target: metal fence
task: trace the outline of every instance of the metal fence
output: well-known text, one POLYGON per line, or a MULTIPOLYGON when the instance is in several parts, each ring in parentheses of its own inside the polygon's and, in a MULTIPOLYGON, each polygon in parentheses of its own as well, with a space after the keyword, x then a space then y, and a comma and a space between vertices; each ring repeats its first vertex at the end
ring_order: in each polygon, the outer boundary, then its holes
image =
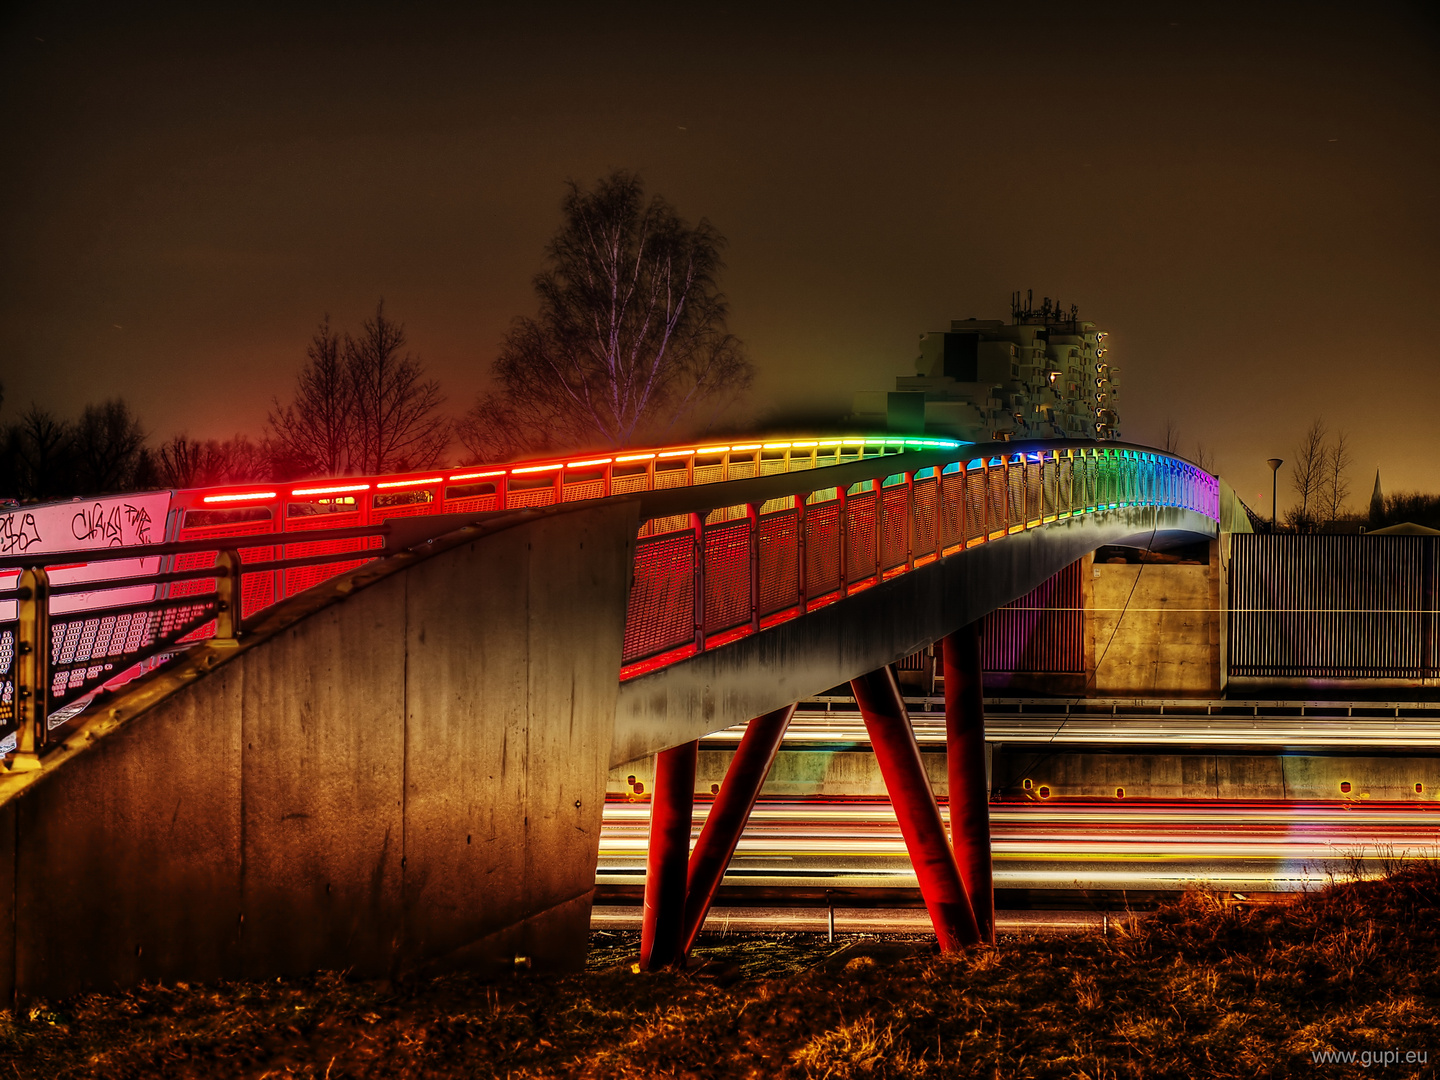
POLYGON ((1440 620, 1436 592, 1440 569, 1440 537, 1411 536, 1237 534, 1233 537, 1229 582, 1229 671, 1232 676, 1323 678, 1432 678, 1440 676, 1440 620))
POLYGON ((1020 599, 985 615, 981 640, 982 666, 986 672, 1068 674, 1085 673, 1083 589, 1084 560, 1076 560, 1020 599))

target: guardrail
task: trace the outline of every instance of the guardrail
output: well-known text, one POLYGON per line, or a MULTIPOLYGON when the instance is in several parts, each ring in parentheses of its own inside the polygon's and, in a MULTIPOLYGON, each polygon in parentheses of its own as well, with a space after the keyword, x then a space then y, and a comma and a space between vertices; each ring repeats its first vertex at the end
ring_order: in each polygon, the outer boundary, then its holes
POLYGON ((656 493, 641 499, 646 519, 638 542, 627 616, 621 678, 628 679, 807 613, 957 551, 1078 514, 1133 505, 1177 506, 1218 519, 1219 480, 1190 462, 1141 448, 1114 444, 1050 443, 1025 445, 989 444, 907 454, 902 470, 884 460, 844 466, 821 477, 787 477, 745 486, 744 497, 725 502, 729 485, 686 494, 690 507, 656 493))
MULTIPOLYGON (((1071 444, 909 447, 901 440, 862 441, 850 456, 837 441, 833 461, 821 461, 816 445, 803 466, 792 443, 767 476, 761 444, 705 449, 724 452, 714 475, 706 474, 702 450, 686 450, 685 484, 669 484, 659 451, 646 460, 646 487, 623 491, 612 469, 590 494, 566 488, 563 469, 551 483, 549 505, 610 496, 640 498, 642 518, 626 623, 623 680, 795 617, 959 550, 1072 515, 1128 505, 1180 506, 1217 517, 1218 481, 1193 465, 1152 451, 1109 444, 1071 444), (728 455, 754 451, 738 469, 728 455)), ((353 525, 349 514, 291 516, 186 527, 186 510, 172 515, 166 530, 183 538, 169 542, 0 557, 0 574, 23 569, 14 589, 0 594, 16 610, 0 614, 0 753, 40 754, 100 689, 121 683, 199 641, 235 641, 245 618, 271 603, 417 541, 496 510, 497 497, 487 510, 442 498, 414 503, 408 520, 353 525), (124 572, 105 577, 106 562, 124 565, 124 572)), ((202 497, 233 508, 235 492, 202 497)), ((300 486, 289 497, 311 496, 319 488, 300 486)))

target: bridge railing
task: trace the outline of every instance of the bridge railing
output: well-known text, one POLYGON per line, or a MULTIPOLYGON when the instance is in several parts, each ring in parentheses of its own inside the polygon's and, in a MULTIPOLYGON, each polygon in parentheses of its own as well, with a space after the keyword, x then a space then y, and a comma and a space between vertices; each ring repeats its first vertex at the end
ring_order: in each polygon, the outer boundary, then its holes
POLYGON ((965 446, 933 440, 832 441, 828 461, 819 444, 789 444, 768 458, 763 444, 648 453, 642 473, 616 472, 626 454, 612 460, 595 488, 568 478, 593 462, 507 467, 507 480, 486 506, 471 506, 446 487, 469 476, 294 485, 289 489, 162 493, 35 509, 15 534, 40 536, 63 517, 77 542, 99 542, 102 547, 0 556, 0 755, 56 742, 99 689, 116 686, 203 639, 234 640, 244 620, 269 604, 389 553, 381 548, 390 532, 421 535, 437 515, 461 515, 513 508, 612 496, 640 496, 643 515, 627 617, 622 678, 629 678, 803 614, 956 551, 1075 514, 1139 503, 1180 506, 1217 516, 1218 481, 1187 462, 1142 449, 1109 445, 965 446), (546 502, 513 501, 508 477, 552 473, 546 502), (386 494, 425 492, 434 480, 435 496, 392 503, 386 494), (144 527, 159 519, 171 539, 157 544, 144 527), (667 452, 682 465, 660 467, 667 452), (158 501, 177 495, 169 514, 158 501), (332 491, 362 484, 366 493, 332 491))
POLYGON ((1000 444, 956 449, 937 462, 894 471, 892 462, 849 469, 843 483, 821 487, 824 476, 791 491, 731 505, 717 505, 720 492, 694 492, 695 509, 652 516, 644 523, 637 545, 624 640, 621 679, 629 679, 802 615, 961 550, 1079 514, 1132 505, 1177 506, 1218 518, 1218 480, 1189 462, 1152 451, 1110 445, 1014 447, 1000 444))

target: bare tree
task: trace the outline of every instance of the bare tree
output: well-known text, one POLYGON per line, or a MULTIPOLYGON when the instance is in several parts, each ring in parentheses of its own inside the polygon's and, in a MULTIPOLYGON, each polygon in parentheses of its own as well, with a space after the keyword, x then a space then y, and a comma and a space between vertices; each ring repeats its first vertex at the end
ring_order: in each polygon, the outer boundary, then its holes
POLYGON ((350 464, 354 430, 355 393, 342 352, 341 336, 332 330, 328 315, 322 321, 306 350, 307 362, 299 373, 293 403, 282 406, 277 398, 268 419, 271 436, 272 456, 286 476, 338 476, 345 472, 350 464))
POLYGON ((1163 433, 1162 449, 1167 453, 1178 453, 1180 445, 1179 430, 1178 426, 1171 418, 1166 417, 1163 433))
POLYGON ((422 363, 404 350, 404 326, 385 318, 382 300, 373 318, 366 321, 358 339, 346 334, 342 346, 346 371, 353 393, 353 438, 349 446, 349 461, 363 474, 372 475, 392 471, 429 468, 439 461, 448 448, 452 434, 449 420, 439 410, 444 400, 437 382, 424 379, 422 363))
POLYGON ((154 469, 160 483, 167 487, 190 488, 232 483, 245 483, 266 478, 268 462, 266 453, 246 436, 238 435, 227 441, 194 439, 183 433, 163 443, 154 454, 154 469))
POLYGON ((12 490, 8 493, 21 500, 40 501, 69 496, 74 493, 74 432, 71 424, 32 404, 19 420, 7 426, 0 441, 0 452, 3 456, 4 484, 12 490))
POLYGON ((563 224, 546 249, 547 266, 533 281, 539 302, 539 317, 516 319, 492 368, 496 390, 479 398, 461 423, 460 438, 473 457, 496 459, 554 447, 623 446, 642 436, 661 437, 706 409, 713 419, 747 389, 754 374, 740 341, 727 331, 728 302, 717 286, 724 238, 704 219, 690 228, 661 196, 645 201, 641 178, 618 170, 587 191, 572 182, 562 205, 563 224))
POLYGON ((1287 512, 1287 521, 1298 529, 1304 530, 1313 527, 1319 506, 1326 467, 1326 428, 1322 419, 1316 418, 1307 429, 1296 449, 1291 468, 1291 486, 1300 502, 1291 512, 1287 512))
POLYGON ((1196 442, 1194 463, 1207 472, 1215 475, 1215 458, 1213 453, 1203 442, 1196 442))
POLYGON ((87 405, 73 430, 72 443, 75 466, 75 486, 77 494, 92 495, 130 489, 134 480, 140 453, 146 437, 138 419, 123 400, 116 398, 97 404, 87 405))
POLYGON ((1324 521, 1333 522, 1339 517, 1350 494, 1348 471, 1353 461, 1346 432, 1342 430, 1336 433, 1334 442, 1329 444, 1326 449, 1318 495, 1317 516, 1323 516, 1324 521))

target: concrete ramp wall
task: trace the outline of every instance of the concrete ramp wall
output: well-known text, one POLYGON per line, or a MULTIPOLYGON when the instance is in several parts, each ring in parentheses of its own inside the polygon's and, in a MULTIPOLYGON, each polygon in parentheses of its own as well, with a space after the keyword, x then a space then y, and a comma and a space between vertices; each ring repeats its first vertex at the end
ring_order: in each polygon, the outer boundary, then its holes
POLYGON ((432 545, 433 553, 355 572, 272 610, 241 649, 199 648, 181 667, 134 689, 101 711, 35 772, 0 779, 0 994, 51 997, 144 980, 254 978, 346 967, 365 977, 440 966, 505 967, 520 953, 541 966, 561 967, 583 959, 613 729, 628 580, 637 523, 637 504, 607 501, 432 545))

